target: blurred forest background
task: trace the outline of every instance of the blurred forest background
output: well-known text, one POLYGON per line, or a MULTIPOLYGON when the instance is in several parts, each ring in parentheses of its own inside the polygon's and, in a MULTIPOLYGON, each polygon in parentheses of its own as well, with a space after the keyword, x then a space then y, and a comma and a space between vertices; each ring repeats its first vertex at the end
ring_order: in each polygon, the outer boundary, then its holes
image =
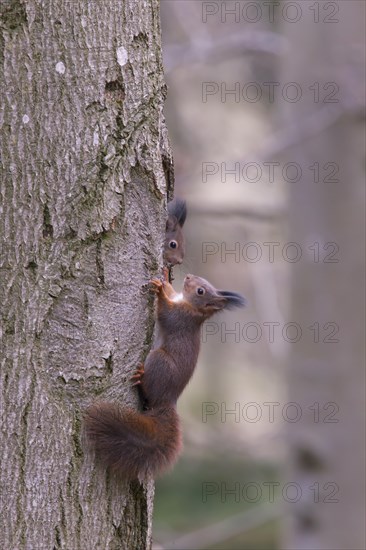
POLYGON ((174 471, 157 483, 154 539, 156 548, 248 550, 364 548, 364 332, 364 180, 365 176, 364 105, 364 2, 350 0, 333 2, 212 2, 165 0, 161 2, 164 60, 168 93, 165 112, 175 159, 176 195, 188 201, 186 258, 182 266, 175 268, 175 284, 178 289, 186 272, 202 276, 218 287, 238 291, 247 297, 249 307, 220 316, 203 329, 201 354, 194 378, 178 403, 184 431, 185 451, 174 471))

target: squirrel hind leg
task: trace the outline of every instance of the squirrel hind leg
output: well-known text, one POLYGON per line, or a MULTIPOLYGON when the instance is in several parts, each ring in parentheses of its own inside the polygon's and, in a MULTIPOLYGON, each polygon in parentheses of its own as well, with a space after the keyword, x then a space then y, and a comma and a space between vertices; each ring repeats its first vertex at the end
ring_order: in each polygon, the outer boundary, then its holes
POLYGON ((131 377, 131 381, 133 382, 132 386, 134 386, 138 385, 142 383, 142 378, 144 374, 144 363, 140 363, 138 367, 135 371, 133 375, 131 377))

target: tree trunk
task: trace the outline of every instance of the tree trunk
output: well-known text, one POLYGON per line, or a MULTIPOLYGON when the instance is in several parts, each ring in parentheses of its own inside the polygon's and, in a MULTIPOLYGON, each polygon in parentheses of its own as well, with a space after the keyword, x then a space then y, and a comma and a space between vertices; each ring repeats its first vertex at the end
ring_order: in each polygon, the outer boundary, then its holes
POLYGON ((286 482, 297 483, 298 490, 289 490, 289 497, 299 501, 288 504, 289 519, 282 548, 294 549, 339 550, 365 548, 364 530, 365 510, 365 478, 364 319, 364 183, 365 175, 364 158, 365 144, 361 101, 364 96, 363 81, 364 2, 317 2, 313 4, 301 3, 304 18, 297 24, 286 24, 284 31, 290 42, 289 54, 283 61, 282 83, 295 82, 302 90, 302 100, 286 104, 286 119, 296 130, 296 146, 288 148, 286 160, 301 166, 305 178, 291 185, 289 240, 299 244, 304 252, 301 260, 292 265, 292 313, 290 321, 298 323, 302 329, 301 340, 293 344, 289 369, 289 400, 301 407, 302 416, 297 422, 287 423, 291 459, 288 465, 286 482), (333 23, 329 21, 331 11, 338 7, 339 11, 333 23), (319 22, 314 22, 314 8, 320 7, 319 22))
POLYGON ((0 483, 2 488, 0 546, 5 549, 119 549, 150 548, 153 482, 115 483, 95 462, 82 435, 82 414, 87 405, 100 397, 138 406, 136 393, 130 389, 130 375, 149 351, 153 329, 153 302, 143 286, 162 264, 161 248, 165 225, 166 194, 172 189, 172 162, 162 110, 166 90, 163 78, 158 0, 122 0, 113 2, 50 0, 3 0, 0 10, 1 120, 1 297, 1 456, 0 483))

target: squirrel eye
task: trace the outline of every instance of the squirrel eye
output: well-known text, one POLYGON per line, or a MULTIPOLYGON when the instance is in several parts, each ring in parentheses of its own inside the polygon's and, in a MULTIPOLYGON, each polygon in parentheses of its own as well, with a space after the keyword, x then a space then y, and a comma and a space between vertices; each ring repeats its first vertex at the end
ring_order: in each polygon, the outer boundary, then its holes
POLYGON ((203 294, 204 296, 205 290, 201 287, 200 287, 196 289, 196 292, 197 294, 202 296, 203 294))
POLYGON ((177 247, 178 246, 176 241, 174 240, 173 240, 169 242, 169 247, 173 249, 176 249, 177 247))

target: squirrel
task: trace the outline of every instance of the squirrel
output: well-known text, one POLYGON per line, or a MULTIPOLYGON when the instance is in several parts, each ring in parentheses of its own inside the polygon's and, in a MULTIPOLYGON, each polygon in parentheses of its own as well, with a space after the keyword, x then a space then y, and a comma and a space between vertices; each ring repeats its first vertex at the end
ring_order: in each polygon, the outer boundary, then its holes
POLYGON ((144 405, 144 410, 140 412, 114 403, 104 402, 95 403, 88 408, 85 415, 85 426, 87 435, 101 461, 121 477, 131 480, 136 478, 141 479, 148 475, 156 476, 172 466, 178 457, 182 446, 182 439, 179 418, 176 411, 176 402, 193 374, 197 362, 200 345, 200 330, 203 322, 219 311, 243 306, 247 303, 242 296, 235 292, 217 290, 205 279, 189 274, 185 276, 182 293, 176 293, 167 279, 167 269, 164 269, 164 280, 155 278, 150 281, 150 288, 157 296, 157 313, 158 337, 154 348, 132 378, 134 386, 138 386, 144 405))
POLYGON ((187 214, 186 201, 179 199, 175 199, 168 203, 168 218, 166 224, 166 229, 163 253, 164 263, 170 267, 182 263, 185 251, 185 242, 182 229, 186 219, 187 214))

